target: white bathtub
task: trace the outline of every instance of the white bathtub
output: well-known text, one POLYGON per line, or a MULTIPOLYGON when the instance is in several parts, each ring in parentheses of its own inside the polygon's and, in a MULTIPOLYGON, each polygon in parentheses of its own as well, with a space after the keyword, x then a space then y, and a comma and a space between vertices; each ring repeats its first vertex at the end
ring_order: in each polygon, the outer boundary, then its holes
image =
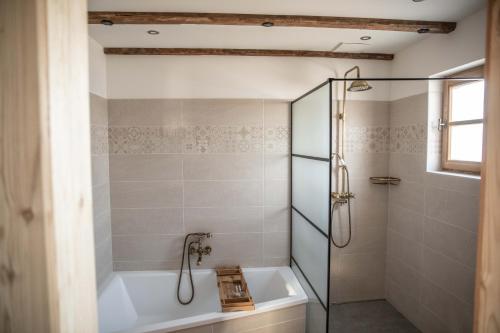
MULTIPOLYGON (((171 332, 179 330, 253 315, 303 304, 307 302, 307 296, 289 267, 274 267, 272 268, 248 268, 243 270, 251 294, 256 304, 256 310, 252 311, 225 313, 221 312, 216 281, 216 275, 214 270, 193 270, 193 277, 195 288, 195 297, 191 304, 184 306, 178 303, 176 296, 177 278, 179 272, 171 271, 124 272, 116 272, 100 293, 98 300, 99 324, 100 333, 118 332, 123 333, 156 332, 171 332)), ((187 278, 183 282, 182 295, 188 295, 187 278)))

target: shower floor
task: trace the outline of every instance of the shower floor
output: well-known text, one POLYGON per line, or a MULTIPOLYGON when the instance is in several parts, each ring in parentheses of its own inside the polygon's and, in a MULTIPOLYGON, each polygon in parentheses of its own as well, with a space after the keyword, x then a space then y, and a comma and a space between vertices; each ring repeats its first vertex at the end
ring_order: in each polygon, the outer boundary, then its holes
POLYGON ((333 305, 333 311, 330 311, 330 327, 329 332, 340 333, 376 333, 381 332, 392 333, 419 333, 420 331, 388 302, 384 300, 373 301, 357 302, 333 305))

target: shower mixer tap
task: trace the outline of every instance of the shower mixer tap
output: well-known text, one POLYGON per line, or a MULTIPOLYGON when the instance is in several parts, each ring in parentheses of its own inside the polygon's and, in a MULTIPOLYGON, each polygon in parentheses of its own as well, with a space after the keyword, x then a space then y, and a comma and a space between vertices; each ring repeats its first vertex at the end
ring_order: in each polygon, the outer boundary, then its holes
POLYGON ((202 240, 206 237, 202 236, 200 237, 199 237, 197 241, 191 243, 189 247, 189 254, 192 255, 197 254, 198 256, 197 263, 198 267, 201 264, 203 255, 210 255, 212 250, 213 249, 209 246, 202 247, 202 240))

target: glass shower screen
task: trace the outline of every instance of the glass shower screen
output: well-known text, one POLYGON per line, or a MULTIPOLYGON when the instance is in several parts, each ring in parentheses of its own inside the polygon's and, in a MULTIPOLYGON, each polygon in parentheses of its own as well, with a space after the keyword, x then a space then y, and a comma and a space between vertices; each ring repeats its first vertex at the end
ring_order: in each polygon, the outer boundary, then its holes
POLYGON ((329 240, 330 230, 331 170, 332 136, 332 123, 331 114, 332 104, 331 81, 327 81, 293 102, 291 110, 292 143, 291 202, 291 266, 307 292, 310 300, 307 309, 307 333, 322 333, 327 332, 328 323, 329 301, 330 244, 329 240))

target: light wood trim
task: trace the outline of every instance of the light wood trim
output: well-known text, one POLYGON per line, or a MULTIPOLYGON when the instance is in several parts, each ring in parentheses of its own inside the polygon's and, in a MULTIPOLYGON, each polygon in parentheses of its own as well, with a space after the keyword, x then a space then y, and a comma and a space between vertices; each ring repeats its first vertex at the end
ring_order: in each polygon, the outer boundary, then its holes
POLYGON ((45 332, 58 333, 82 333, 97 332, 95 279, 91 197, 88 83, 88 41, 86 11, 86 0, 17 0, 13 1, 0 1, 0 238, 0 332, 19 333, 45 332))
POLYGON ((289 27, 339 28, 346 29, 378 30, 412 32, 418 32, 419 29, 428 29, 430 33, 442 33, 446 34, 455 30, 456 26, 455 22, 412 20, 345 17, 317 16, 284 15, 247 14, 225 13, 191 13, 169 12, 88 12, 88 24, 99 24, 104 20, 112 21, 115 24, 186 24, 209 25, 227 25, 260 26, 265 22, 272 22, 274 26, 289 27))
POLYGON ((500 332, 500 93, 500 0, 489 0, 487 48, 486 57, 486 97, 485 130, 483 150, 484 162, 482 167, 480 217, 478 240, 475 304, 474 333, 487 333, 500 332))
MULTIPOLYGON (((442 129, 442 141, 441 139, 442 146, 441 161, 443 170, 472 173, 479 174, 481 169, 481 163, 450 160, 450 148, 449 144, 450 136, 450 126, 454 126, 450 124, 442 129)), ((442 119, 449 123, 451 110, 450 105, 450 90, 456 86, 470 83, 471 81, 459 81, 445 81, 443 84, 443 102, 442 119)), ((477 78, 484 77, 484 66, 479 66, 459 72, 449 76, 449 78, 477 78)))
POLYGON ((394 54, 372 53, 348 53, 324 51, 290 50, 277 50, 255 49, 232 49, 210 48, 104 48, 104 54, 123 55, 171 55, 194 56, 208 55, 217 56, 260 56, 283 57, 318 57, 331 58, 354 59, 383 60, 393 60, 394 54))

